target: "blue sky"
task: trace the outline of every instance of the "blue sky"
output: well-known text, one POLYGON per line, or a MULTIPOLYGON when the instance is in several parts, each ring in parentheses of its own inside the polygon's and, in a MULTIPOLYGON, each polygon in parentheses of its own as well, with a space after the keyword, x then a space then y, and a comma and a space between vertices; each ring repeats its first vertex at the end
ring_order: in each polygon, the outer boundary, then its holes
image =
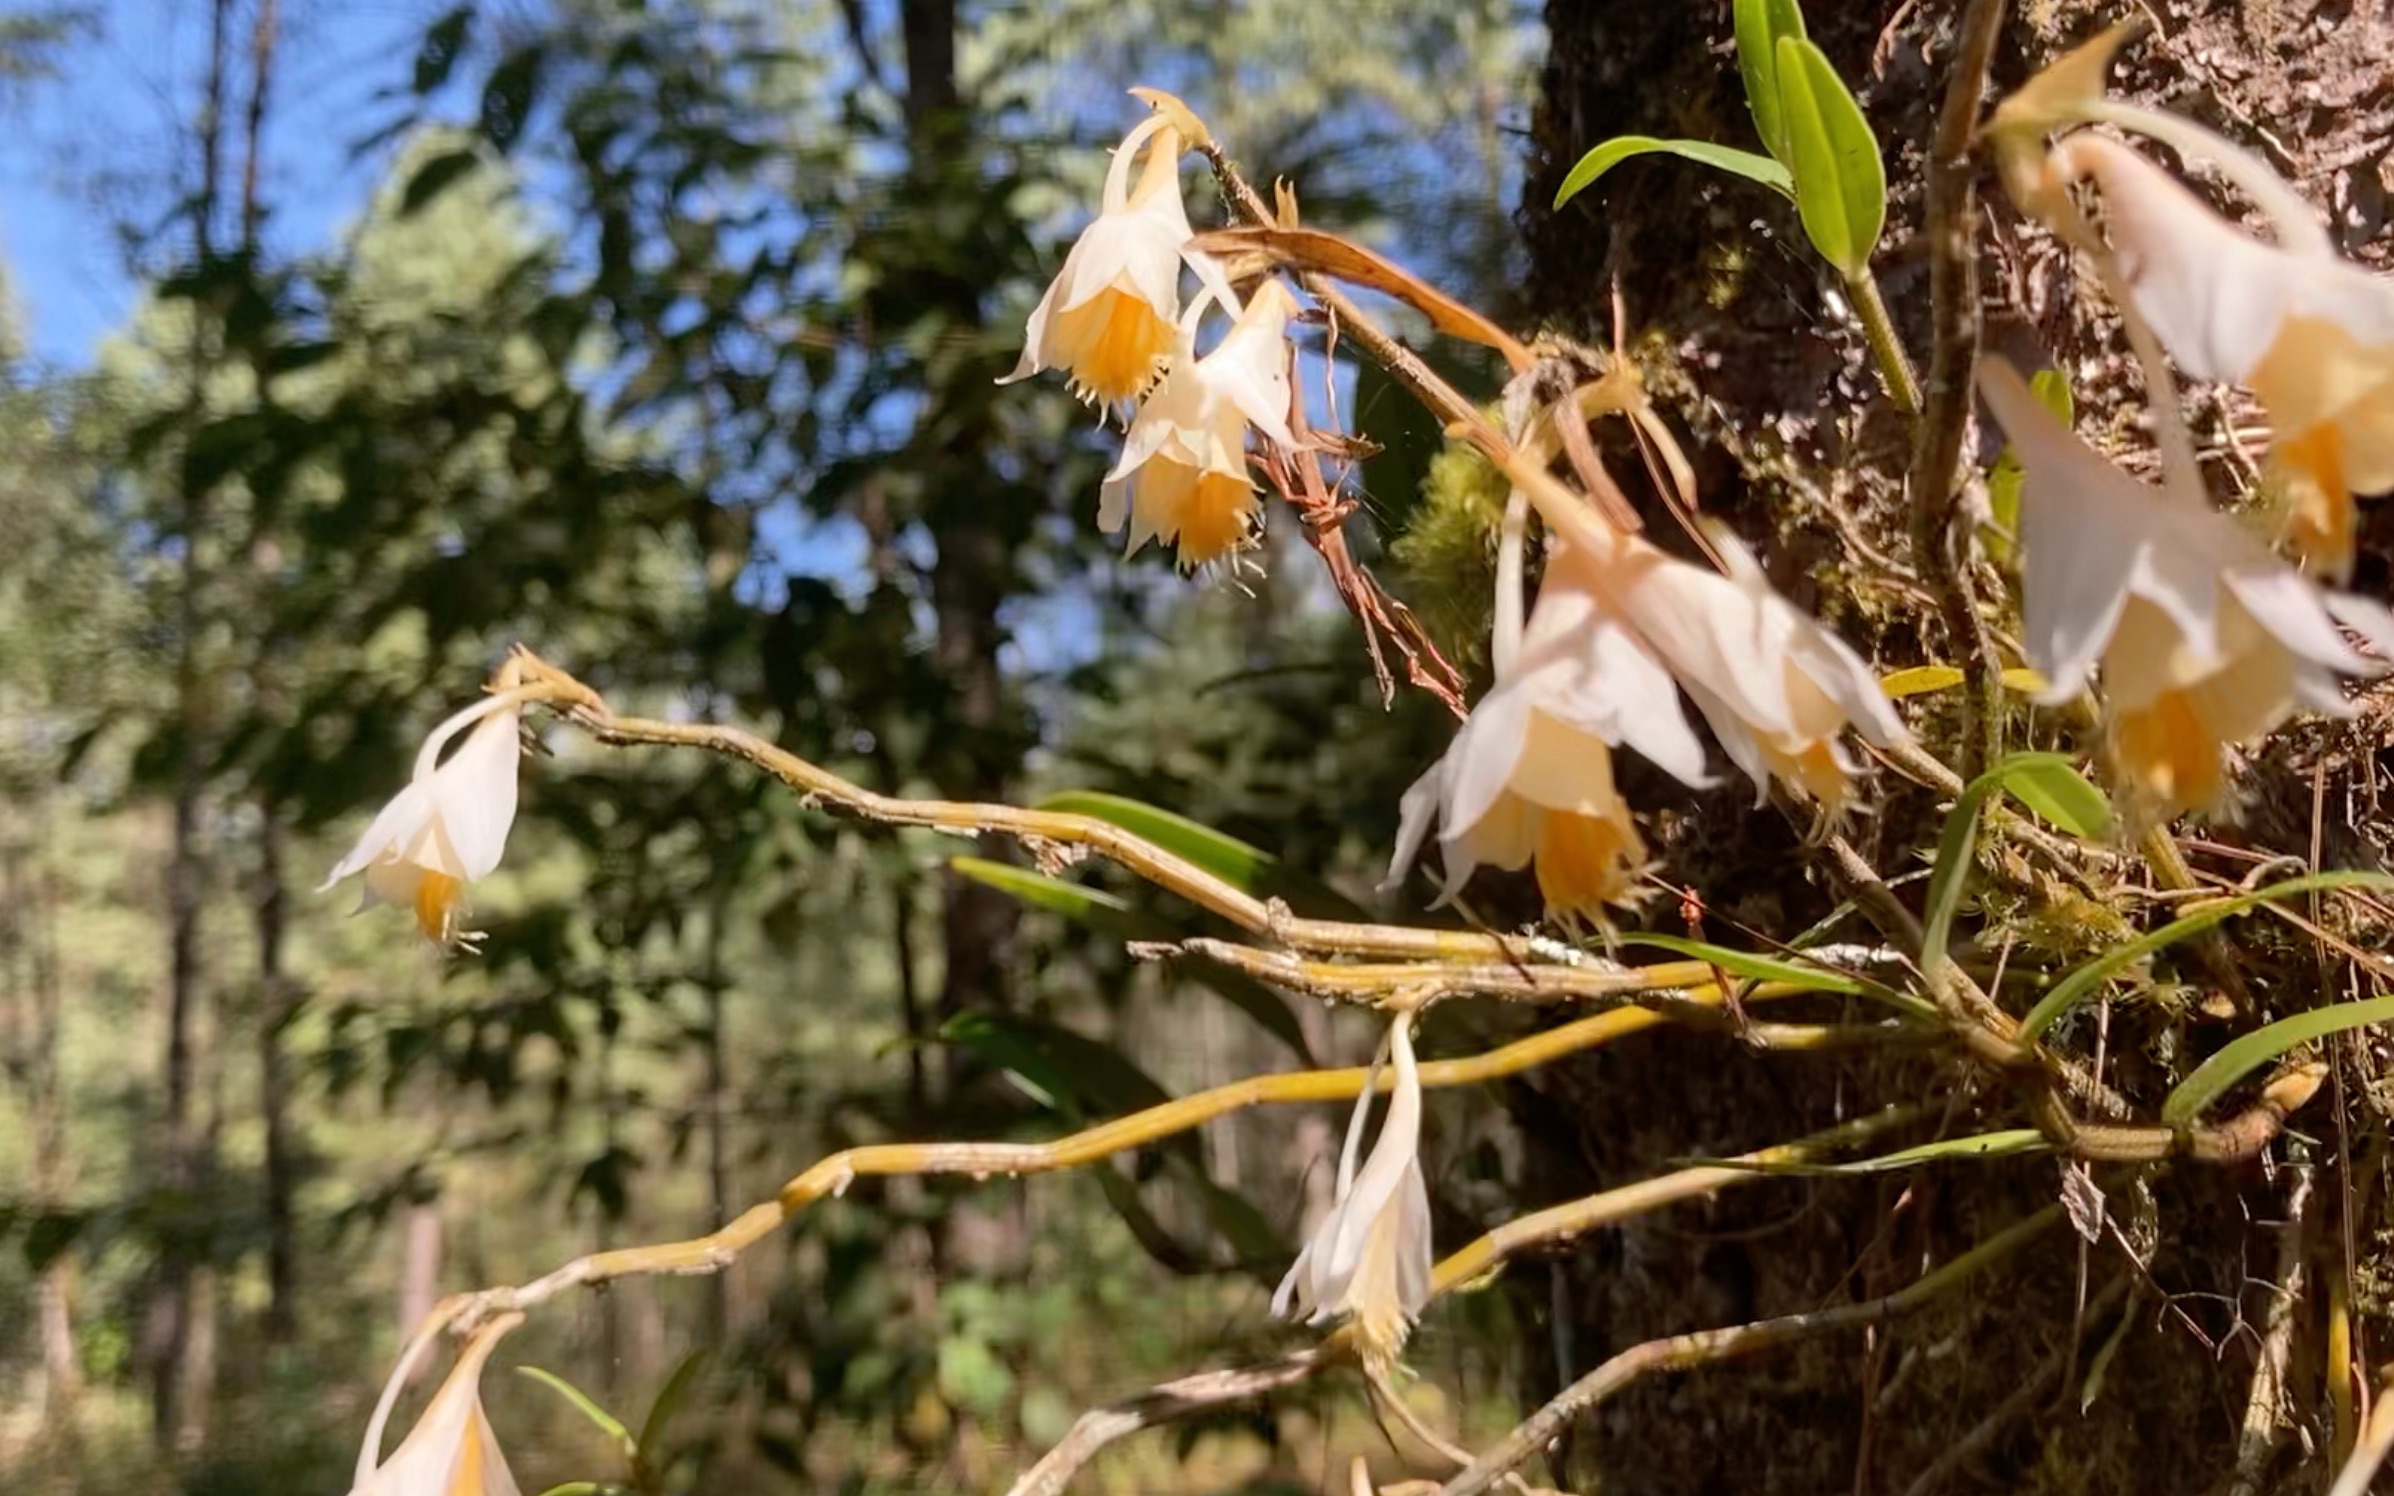
MULTIPOLYGON (((58 77, 25 86, 0 101, 0 250, 34 356, 56 367, 85 364, 99 340, 124 322, 136 295, 121 228, 152 229, 173 201, 174 184, 162 171, 181 121, 191 118, 206 63, 208 0, 99 0, 93 29, 63 51, 58 77)), ((375 104, 377 92, 407 84, 418 38, 444 0, 284 0, 262 172, 275 215, 265 232, 285 255, 327 244, 364 203, 380 171, 381 159, 352 160, 352 145, 389 107, 375 104)), ((239 50, 246 54, 248 4, 242 4, 239 50)))

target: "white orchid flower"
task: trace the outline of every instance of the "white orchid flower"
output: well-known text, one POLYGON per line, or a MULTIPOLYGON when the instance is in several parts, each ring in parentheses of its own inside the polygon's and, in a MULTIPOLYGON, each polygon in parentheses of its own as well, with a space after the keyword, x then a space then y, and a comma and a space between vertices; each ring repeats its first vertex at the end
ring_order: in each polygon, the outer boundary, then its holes
POLYGON ((1357 1102, 1340 1156, 1334 1204, 1276 1291, 1270 1308, 1277 1318, 1303 1313, 1311 1325, 1351 1314, 1363 1355, 1383 1366, 1395 1359, 1429 1298, 1433 1260, 1428 1194, 1419 1159, 1422 1098, 1410 1032, 1411 1014, 1400 1014, 1391 1025, 1389 1044, 1395 1075, 1388 1111, 1367 1160, 1357 1169, 1363 1131, 1377 1090, 1375 1065, 1357 1102))
POLYGON ((1548 909, 1601 924, 1606 906, 1630 901, 1646 849, 1614 782, 1611 747, 1629 746, 1691 785, 1707 784, 1704 749, 1684 716, 1672 678, 1633 632, 1605 608, 1584 553, 1560 544, 1552 551, 1535 609, 1517 646, 1500 616, 1498 682, 1472 712, 1443 757, 1406 792, 1390 882, 1411 866, 1435 821, 1444 864, 1443 900, 1456 894, 1480 864, 1511 870, 1532 862, 1548 909))
POLYGON ((1731 758, 1764 796, 1773 777, 1832 812, 1843 808, 1856 766, 1838 739, 1848 724, 1881 747, 1904 740, 1906 731, 1869 669, 1839 638, 1773 590, 1752 555, 1735 537, 1717 526, 1710 537, 1727 574, 1674 559, 1641 539, 1618 536, 1591 567, 1592 583, 1697 706, 1731 758))
POLYGON ((1176 331, 1177 351, 1160 386, 1141 404, 1126 433, 1124 451, 1101 487, 1100 526, 1111 533, 1128 525, 1128 550, 1134 553, 1150 539, 1173 542, 1180 567, 1190 569, 1224 561, 1251 542, 1260 519, 1260 500, 1246 463, 1248 428, 1286 447, 1296 443, 1286 423, 1291 400, 1286 327, 1297 306, 1283 283, 1269 279, 1257 291, 1217 346, 1201 358, 1194 355, 1195 327, 1209 305, 1228 294, 1208 289, 1191 307, 1176 331))
MULTIPOLYGON (((2281 242, 2264 243, 2217 213, 2161 167, 2117 141, 2082 132, 2064 139, 2051 153, 2052 168, 2063 181, 2091 180, 2100 190, 2109 242, 2134 307, 2181 370, 2194 378, 2243 384, 2260 396, 2273 424, 2270 471, 2289 500, 2290 539, 2299 551, 2337 578, 2350 572, 2354 528, 2353 495, 2394 489, 2394 282, 2337 257, 2299 198, 2271 196, 2281 242)), ((2175 134, 2209 142, 2213 158, 2237 149, 2188 123, 2175 134)), ((2265 163, 2246 158, 2236 178, 2271 177, 2265 163)))
POLYGON ((499 862, 517 808, 521 691, 503 691, 449 717, 432 731, 418 753, 410 783, 380 811, 354 846, 327 877, 323 890, 361 871, 366 875, 360 911, 378 902, 412 907, 424 937, 445 944, 469 939, 459 926, 464 885, 489 875, 499 862), (468 735, 443 762, 442 749, 462 731, 468 735))
POLYGON ((2222 750, 2257 739, 2301 708, 2346 714, 2338 676, 2376 673, 2379 667, 2346 644, 2336 623, 2351 625, 2383 656, 2394 657, 2394 618, 2376 603, 2344 594, 2324 594, 2198 495, 2174 494, 2137 481, 2085 445, 2048 412, 2009 363, 1991 357, 1980 366, 1980 390, 2024 465, 2020 505, 2024 644, 2029 662, 2048 682, 2041 699, 2056 703, 2077 694, 2099 668, 2107 702, 2109 745, 2120 771, 2146 809, 2165 815, 2215 802, 2223 786, 2222 750))
POLYGON ((1023 379, 1044 369, 1064 369, 1075 392, 1086 400, 1111 404, 1136 398, 1152 386, 1172 353, 1179 306, 1179 270, 1184 258, 1205 277, 1220 278, 1211 259, 1189 248, 1193 237, 1179 185, 1181 137, 1156 114, 1135 127, 1115 150, 1103 190, 1100 213, 1081 234, 1029 319, 1021 361, 1000 383, 1023 379), (1144 144, 1147 161, 1134 186, 1129 171, 1144 144))
POLYGON ((483 1409, 479 1393, 479 1377, 499 1339, 523 1320, 522 1314, 509 1314, 476 1332, 414 1426, 387 1460, 378 1458, 386 1424, 414 1362, 434 1337, 427 1333, 402 1357, 373 1412, 357 1465, 351 1496, 521 1496, 483 1409))

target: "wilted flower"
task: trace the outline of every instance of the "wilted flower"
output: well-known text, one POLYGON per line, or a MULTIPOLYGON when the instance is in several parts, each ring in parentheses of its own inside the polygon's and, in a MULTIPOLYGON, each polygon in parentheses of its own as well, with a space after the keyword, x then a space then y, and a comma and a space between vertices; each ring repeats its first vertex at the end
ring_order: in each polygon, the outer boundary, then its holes
MULTIPOLYGON (((2302 239, 2267 245, 2219 215, 2162 168, 2116 141, 2083 132, 2063 140, 2052 153, 2053 168, 2063 180, 2091 179, 2100 189, 2111 248, 2137 311, 2181 369, 2191 377, 2249 385, 2261 398, 2272 422, 2271 470, 2290 500, 2291 533, 2298 550, 2338 577, 2349 571, 2353 539, 2352 494, 2394 489, 2394 282, 2336 257, 2306 215, 2302 239)), ((2249 159, 2245 172, 2268 173, 2265 164, 2249 159)))
POLYGON ((1001 383, 1027 377, 1043 369, 1066 369, 1073 390, 1087 400, 1111 403, 1134 399, 1153 384, 1172 352, 1179 305, 1178 278, 1183 257, 1204 271, 1208 264, 1189 247, 1193 236, 1179 186, 1180 136, 1157 114, 1134 128, 1115 151, 1103 189, 1100 212, 1074 243, 1061 269, 1028 319, 1025 347, 1017 366, 1001 383), (1143 144, 1147 159, 1135 186, 1130 181, 1130 169, 1143 144))
POLYGON ((1287 447, 1296 444, 1286 424, 1291 398, 1286 327, 1296 302, 1282 283, 1270 279, 1261 285, 1219 344, 1202 358, 1194 356, 1194 326, 1218 292, 1203 292, 1175 333, 1177 350, 1161 385, 1141 404, 1127 431, 1123 453, 1101 488, 1100 526, 1110 532, 1129 524, 1128 549, 1134 552, 1151 538, 1174 543, 1183 569, 1227 559, 1249 541, 1257 523, 1260 501, 1245 460, 1248 427, 1287 447))
POLYGON ((1695 703, 1732 759, 1765 794, 1772 776, 1832 812, 1842 809, 1855 765, 1837 738, 1849 723, 1876 745, 1902 741, 1906 731, 1868 668, 1840 639, 1774 591, 1743 543, 1717 527, 1710 536, 1728 574, 1683 562, 1634 537, 1620 537, 1591 566, 1592 583, 1695 703))
POLYGON ((2008 363, 1990 358, 1981 367, 1980 389, 2024 465, 2020 504, 2024 641, 2029 662, 2048 682, 2043 700, 2064 701, 2082 689, 2099 662, 2107 702, 2111 753, 2147 808, 2164 814, 2212 802, 2222 789, 2222 749, 2259 738, 2300 707, 2341 714, 2346 710, 2336 677, 2374 672, 2378 667, 2347 645, 2335 625, 2341 618, 2384 654, 2394 648, 2394 616, 2363 598, 2321 592, 2199 496, 2169 493, 2139 482, 2087 447, 2050 415, 2008 363))
POLYGON ((1419 1078, 1410 1034, 1411 1014, 1400 1014, 1392 1025, 1389 1040, 1395 1075, 1387 1116, 1359 1173, 1356 1163, 1376 1087, 1368 1082, 1358 1101, 1341 1152, 1334 1205, 1275 1292, 1271 1308, 1276 1317, 1302 1312, 1315 1325, 1342 1314, 1353 1315, 1362 1354, 1383 1366, 1396 1357, 1431 1293, 1432 1246, 1428 1196, 1418 1156, 1422 1105, 1419 1078))
POLYGON ((503 691, 449 717, 432 731, 419 751, 410 783, 377 815, 346 857, 333 869, 322 888, 362 871, 367 883, 360 910, 379 902, 411 906, 425 937, 444 944, 463 938, 457 923, 465 883, 487 876, 498 864, 517 808, 520 692, 503 691), (457 734, 471 728, 463 743, 442 762, 441 751, 457 734))
POLYGON ((1646 852, 1614 781, 1610 747, 1628 745, 1690 784, 1705 784, 1704 749, 1687 723, 1670 676, 1634 634, 1604 607, 1585 555, 1576 548, 1557 545, 1520 646, 1442 757, 1404 795, 1399 839, 1389 876, 1393 882, 1413 863, 1433 821, 1439 822, 1446 898, 1456 894, 1479 864, 1514 870, 1533 861, 1544 901, 1556 912, 1601 922, 1605 905, 1629 901, 1646 852))
POLYGON ((359 1457, 351 1496, 519 1496, 519 1490, 481 1406, 478 1379, 498 1340, 524 1318, 513 1313, 493 1321, 474 1335, 415 1425, 386 1461, 378 1458, 387 1420, 414 1360, 413 1348, 394 1372, 373 1415, 359 1457))

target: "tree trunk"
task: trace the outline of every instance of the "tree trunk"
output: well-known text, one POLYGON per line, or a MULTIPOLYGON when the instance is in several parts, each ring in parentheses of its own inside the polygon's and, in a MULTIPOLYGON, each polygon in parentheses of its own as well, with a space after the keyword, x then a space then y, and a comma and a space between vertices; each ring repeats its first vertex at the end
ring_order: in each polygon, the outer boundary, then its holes
MULTIPOLYGON (((1697 136, 1752 150, 1727 0, 1675 6, 1639 0, 1548 0, 1550 46, 1520 216, 1530 256, 1527 320, 1609 347, 1616 277, 1635 354, 1697 462, 1702 503, 1757 547, 1775 580, 1887 667, 1949 657, 1932 617, 1874 585, 1860 545, 1907 554, 1903 468, 1911 431, 1879 394, 1860 334, 1787 202, 1742 180, 1661 156, 1627 161, 1558 213, 1544 206, 1583 151, 1615 135, 1697 136)), ((2061 1244, 1875 1337, 1810 1343, 1764 1359, 1638 1384, 1571 1429, 1553 1484, 1623 1493, 1899 1491, 2057 1355, 2075 1326, 2080 1254, 2061 1244)), ((2055 1195, 2049 1170, 1951 1169, 1884 1184, 1848 1179, 1757 1186, 1624 1228, 1540 1274, 1513 1275, 1532 1393, 1540 1397, 1642 1339, 1855 1300, 1896 1287, 2055 1195)), ((1528 1150, 1523 1204, 1536 1205, 1666 1171, 1676 1158, 1737 1152, 1799 1135, 1863 1108, 1950 1090, 1960 1078, 1928 1058, 1835 1060, 1758 1052, 1726 1039, 1664 1031, 1511 1088, 1528 1150)), ((2264 148, 2316 204, 2384 202, 2378 165, 2394 123, 2385 28, 2311 8, 2200 3, 2167 8, 2171 33, 2126 54, 2119 86, 2264 148)), ((2075 1389, 1994 1431, 1971 1472, 1991 1489, 2093 1492, 2217 1489, 2233 1464, 2252 1361, 2246 1335, 2210 1355, 2180 1320, 2147 1310, 2119 1343, 2099 1398, 2081 1418, 2075 1389)), ((1929 285, 1920 237, 1925 149, 1954 54, 1959 0, 1813 4, 1808 29, 1861 99, 1886 157, 1891 207, 1875 270, 1916 364, 1927 362, 1929 285)), ((2202 1323, 2221 1332, 2247 1303, 2244 1262, 2268 1263, 2276 1192, 2225 1170, 2187 1167, 2100 1176, 2128 1230, 2159 1233, 2136 1267, 2108 1240, 2089 1253, 2096 1283, 2125 1272, 2218 1310, 2202 1323)), ((1809 860, 1784 822, 1716 797, 1657 840, 1666 875, 1700 889, 1717 917, 1784 938, 1836 902, 1826 885, 1787 872, 1809 860)), ((2018 356, 2101 368, 2111 333, 2077 306, 2070 266, 2027 231, 1989 180, 1979 226, 1988 339, 2018 356)), ((1994 70, 2004 91, 2119 12, 2087 0, 2054 0, 2011 15, 1994 70)), ((1939 806, 1881 773, 1848 831, 1884 871, 1880 848, 1932 844, 1939 806)), ((2282 1460, 2254 1489, 2317 1489, 2315 1460, 2282 1460)), ((1648 777, 1632 795, 1655 807, 1687 798, 1648 777)), ((2134 382, 2114 381, 2079 402, 2116 403, 2134 382)), ((1680 545, 1673 524, 1649 519, 1658 543, 1680 545)))
POLYGON ((285 1038, 297 1010, 297 997, 282 967, 288 910, 283 860, 283 828, 271 796, 261 794, 258 885, 255 894, 258 975, 257 1032, 268 1296, 265 1331, 272 1344, 289 1344, 297 1332, 299 1273, 296 1211, 297 1165, 292 1115, 292 1087, 285 1038))

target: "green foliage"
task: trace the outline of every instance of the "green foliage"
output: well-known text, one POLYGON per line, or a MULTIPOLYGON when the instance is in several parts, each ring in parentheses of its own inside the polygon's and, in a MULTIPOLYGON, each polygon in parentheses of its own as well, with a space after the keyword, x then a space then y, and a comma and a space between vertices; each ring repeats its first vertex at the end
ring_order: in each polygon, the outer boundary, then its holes
POLYGON ((2274 883, 2257 890, 2210 901, 2135 940, 2124 942, 2076 969, 2056 983, 2021 1022, 2022 1039, 2033 1040, 2091 996, 2102 983, 2145 958, 2265 903, 2309 892, 2351 888, 2382 892, 2394 890, 2394 878, 2369 872, 2341 871, 2307 875, 2274 883))
POLYGON ((2162 1121, 2172 1125, 2191 1124, 2216 1100, 2253 1071, 2299 1047, 2329 1035, 2362 1026, 2394 1021, 2394 996, 2336 1004, 2295 1014, 2234 1038, 2200 1064, 2172 1089, 2162 1107, 2162 1121))
POLYGON ((1737 55, 1748 107, 1767 153, 1783 164, 1791 161, 1788 129, 1782 108, 1778 42, 1783 38, 1805 39, 1807 33, 1798 0, 1733 0, 1733 23, 1737 55))
POLYGON ((2109 824, 2108 809, 2102 795, 2081 777, 2067 755, 2049 752, 2022 752, 2009 755, 1965 787, 1945 822, 1928 889, 1922 948, 1924 965, 1942 959, 1975 857, 1980 812, 1987 797, 1999 790, 2009 790, 2026 805, 2078 835, 2099 835, 2109 824))
POLYGON ((1434 457, 1403 533, 1391 545, 1391 555, 1402 572, 1406 597, 1421 614, 1449 659, 1471 660, 1483 654, 1494 582, 1496 543, 1509 489, 1502 474, 1466 444, 1448 441, 1434 457))
POLYGON ((1883 227, 1887 189, 1878 144, 1855 98, 1816 44, 1800 36, 1780 35, 1775 43, 1780 122, 1785 133, 1785 161, 1793 176, 1800 215, 1813 247, 1849 281, 1863 277, 1883 227))
POLYGON ((1676 155, 1758 183, 1793 199, 1794 181, 1787 168, 1771 157, 1707 142, 1640 136, 1621 136, 1606 141, 1588 151, 1572 168, 1555 194, 1553 206, 1559 209, 1621 162, 1637 156, 1658 153, 1676 155))

